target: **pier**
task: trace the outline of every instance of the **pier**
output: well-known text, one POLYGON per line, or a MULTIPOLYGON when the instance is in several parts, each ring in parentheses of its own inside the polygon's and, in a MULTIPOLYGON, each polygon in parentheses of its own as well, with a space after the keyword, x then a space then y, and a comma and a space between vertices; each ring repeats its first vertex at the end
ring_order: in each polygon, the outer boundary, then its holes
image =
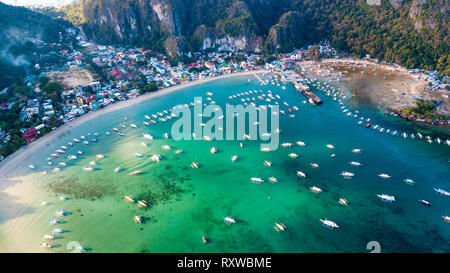
POLYGON ((315 105, 319 105, 322 104, 322 100, 315 94, 311 91, 309 90, 309 86, 303 84, 297 81, 294 81, 294 85, 297 90, 298 91, 307 98, 310 103, 315 105))

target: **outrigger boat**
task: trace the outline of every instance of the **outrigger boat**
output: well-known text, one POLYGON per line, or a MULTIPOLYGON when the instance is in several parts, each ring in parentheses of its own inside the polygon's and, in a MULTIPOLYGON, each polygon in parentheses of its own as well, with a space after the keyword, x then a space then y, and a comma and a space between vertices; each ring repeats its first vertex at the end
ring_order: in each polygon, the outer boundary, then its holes
POLYGON ((54 247, 50 244, 46 242, 45 242, 41 244, 41 247, 44 248, 50 248, 54 247))
POLYGON ((287 155, 291 158, 297 158, 298 156, 298 155, 294 153, 291 153, 287 155))
POLYGON ((197 162, 192 162, 190 166, 193 168, 199 168, 199 163, 197 162))
POLYGON ((299 140, 296 144, 300 146, 305 146, 306 144, 304 142, 300 141, 299 140))
POLYGON ((129 174, 129 175, 136 176, 142 173, 142 171, 138 170, 136 171, 134 171, 129 174))
POLYGON ((157 154, 153 154, 150 158, 151 160, 155 162, 159 162, 161 160, 161 156, 157 154))
POLYGON ((116 173, 119 173, 121 171, 121 167, 118 167, 114 169, 115 174, 116 173))
POLYGON ((149 134, 143 134, 143 136, 144 138, 149 140, 153 140, 153 136, 152 136, 149 134))
POLYGON ((450 196, 450 193, 446 191, 439 188, 434 188, 434 192, 435 191, 440 194, 446 196, 450 196))
POLYGON ((433 205, 431 203, 425 200, 421 200, 417 201, 420 202, 418 203, 426 207, 430 207, 433 205))
POLYGON ((143 220, 142 217, 138 216, 135 216, 133 219, 134 222, 137 223, 142 224, 143 220))
POLYGON ((358 154, 362 152, 362 150, 360 149, 356 149, 358 148, 354 149, 353 148, 352 152, 358 154))
POLYGON ((278 180, 274 177, 273 176, 269 178, 269 181, 272 183, 278 183, 278 180))
POLYGON ((338 202, 339 202, 339 204, 347 206, 348 205, 348 201, 346 199, 342 198, 340 198, 338 202))
POLYGON ((450 217, 448 216, 442 216, 442 218, 443 218, 445 222, 450 223, 450 217))
POLYGON ((28 165, 29 168, 33 170, 35 169, 35 166, 33 165, 28 165))
POLYGON ((94 168, 90 166, 87 166, 83 167, 83 170, 88 171, 93 171, 94 169, 94 168))
POLYGON ((162 148, 164 150, 169 150, 172 148, 168 145, 163 145, 162 148))
POLYGON ((322 222, 324 227, 327 228, 331 229, 338 228, 340 227, 333 221, 326 219, 320 219, 321 223, 322 222))
POLYGON ((42 238, 44 240, 53 240, 54 238, 55 237, 49 234, 45 234, 42 238))
POLYGON ((379 194, 377 195, 382 201, 391 203, 396 201, 394 196, 390 196, 385 194, 379 194))
POLYGON ((377 175, 379 176, 379 177, 383 179, 388 179, 392 177, 386 174, 382 173, 377 175))
POLYGON ((307 177, 306 176, 303 172, 299 171, 297 171, 297 176, 303 178, 307 177))
POLYGON ((128 203, 129 202, 133 202, 134 204, 135 201, 133 197, 134 196, 128 196, 128 195, 124 197, 123 200, 128 203))
POLYGON ((360 166, 364 165, 358 162, 352 161, 348 163, 351 165, 354 166, 360 166))
POLYGON ((102 159, 106 157, 102 154, 100 154, 96 155, 97 160, 98 159, 102 159))
POLYGON ((335 147, 331 144, 327 144, 326 147, 330 149, 334 149, 335 147))
POLYGON ((274 229, 278 232, 282 231, 286 231, 285 230, 287 227, 282 223, 275 223, 274 229))
POLYGON ((254 183, 259 184, 264 182, 265 181, 261 178, 256 177, 253 177, 249 179, 254 183))
POLYGON ((316 163, 311 163, 310 165, 314 168, 318 168, 320 166, 316 163))
POLYGON ((228 216, 224 218, 224 223, 229 225, 234 224, 236 223, 235 219, 233 217, 229 216, 228 216))
POLYGON ((265 160, 263 163, 264 165, 269 167, 273 164, 269 161, 265 160))
POLYGON ((182 150, 176 150, 175 153, 176 154, 178 155, 182 153, 182 150))
POLYGON ((353 173, 345 171, 342 171, 340 175, 347 179, 351 179, 354 175, 353 173))
POLYGON ((409 185, 414 185, 415 184, 414 180, 410 179, 404 179, 404 182, 409 185))
POLYGON ((139 202, 138 200, 137 206, 141 208, 144 207, 148 207, 148 202, 144 200, 140 200, 139 202))
POLYGON ((294 145, 291 143, 282 143, 281 146, 284 148, 291 147, 294 145))
POLYGON ((322 189, 318 187, 314 186, 313 186, 311 187, 310 188, 311 192, 316 193, 321 193, 322 191, 322 189))
POLYGON ((210 153, 213 154, 217 153, 217 148, 213 147, 210 149, 210 153))
POLYGON ((238 161, 239 159, 237 155, 235 155, 231 157, 231 161, 234 162, 238 161))

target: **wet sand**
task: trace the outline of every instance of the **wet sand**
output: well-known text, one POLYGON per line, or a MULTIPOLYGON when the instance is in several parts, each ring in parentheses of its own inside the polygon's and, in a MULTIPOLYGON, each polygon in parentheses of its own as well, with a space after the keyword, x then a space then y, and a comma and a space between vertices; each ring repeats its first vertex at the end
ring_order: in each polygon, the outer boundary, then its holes
POLYGON ((425 89, 427 82, 419 77, 419 75, 412 74, 405 68, 379 64, 364 60, 346 59, 326 59, 319 62, 306 61, 298 63, 299 67, 303 68, 305 73, 309 76, 327 81, 331 80, 333 84, 350 92, 360 103, 369 103, 373 106, 396 112, 403 108, 416 106, 416 99, 435 100, 444 100, 438 110, 439 114, 450 115, 450 99, 441 95, 449 93, 445 90, 429 91, 425 89))

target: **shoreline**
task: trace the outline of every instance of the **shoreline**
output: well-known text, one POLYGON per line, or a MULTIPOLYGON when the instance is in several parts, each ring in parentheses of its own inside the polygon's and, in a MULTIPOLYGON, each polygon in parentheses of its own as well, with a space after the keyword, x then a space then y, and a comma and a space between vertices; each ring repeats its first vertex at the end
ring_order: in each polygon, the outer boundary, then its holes
POLYGON ((300 72, 306 75, 327 81, 332 80, 335 85, 348 91, 355 97, 357 101, 369 102, 374 107, 382 107, 387 112, 392 112, 397 114, 401 118, 410 122, 421 124, 428 124, 435 127, 440 127, 449 128, 449 122, 436 121, 405 116, 401 112, 401 110, 410 107, 416 107, 416 98, 421 98, 425 100, 443 101, 442 106, 435 111, 440 115, 448 115, 449 111, 447 109, 450 104, 450 100, 443 96, 447 91, 441 90, 430 91, 425 89, 427 83, 420 75, 412 73, 404 67, 388 65, 371 61, 351 58, 344 59, 324 59, 319 62, 309 61, 298 62, 297 67, 305 70, 300 72))
POLYGON ((240 76, 251 75, 257 73, 266 73, 271 71, 269 70, 262 69, 260 70, 255 70, 239 72, 213 77, 199 79, 191 82, 162 89, 150 93, 144 94, 132 99, 124 101, 120 101, 95 111, 89 112, 77 118, 70 122, 64 124, 54 130, 39 138, 35 141, 20 148, 0 162, 0 172, 1 180, 9 180, 9 173, 22 163, 23 160, 31 154, 37 151, 42 147, 51 142, 59 136, 84 123, 102 115, 128 107, 140 103, 166 95, 170 94, 181 89, 194 86, 212 81, 240 76))

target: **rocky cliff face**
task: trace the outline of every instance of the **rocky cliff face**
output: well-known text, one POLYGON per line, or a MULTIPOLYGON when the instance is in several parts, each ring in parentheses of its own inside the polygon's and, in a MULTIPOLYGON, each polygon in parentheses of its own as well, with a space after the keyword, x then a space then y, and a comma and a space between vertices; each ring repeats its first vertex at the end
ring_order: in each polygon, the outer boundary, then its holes
POLYGON ((409 38, 429 46, 436 42, 443 49, 442 45, 448 44, 448 16, 449 4, 447 0, 382 0, 382 6, 372 6, 361 0, 143 0, 82 0, 83 11, 87 22, 83 27, 87 35, 101 43, 129 43, 168 52, 167 54, 174 57, 184 52, 213 49, 217 50, 232 51, 244 50, 253 52, 270 51, 285 51, 324 39, 329 39, 337 46, 341 45, 345 49, 367 54, 378 55, 381 59, 388 48, 378 49, 384 45, 364 46, 374 41, 380 43, 374 33, 380 32, 380 26, 387 26, 386 30, 393 33, 375 34, 381 36, 401 36, 395 41, 402 41, 402 37, 411 36, 407 26, 413 24, 416 31, 425 37, 409 38), (371 39, 366 36, 372 33, 371 39))
MULTIPOLYGON (((251 5, 267 8, 274 4, 269 0, 251 0, 247 1, 225 0, 110 0, 82 0, 83 11, 87 21, 83 28, 88 36, 101 43, 120 43, 127 42, 164 50, 171 56, 177 55, 184 51, 215 49, 229 51, 246 50, 256 52, 261 52, 263 45, 262 33, 252 14, 251 5)), ((270 22, 267 13, 256 13, 257 18, 270 22)))

